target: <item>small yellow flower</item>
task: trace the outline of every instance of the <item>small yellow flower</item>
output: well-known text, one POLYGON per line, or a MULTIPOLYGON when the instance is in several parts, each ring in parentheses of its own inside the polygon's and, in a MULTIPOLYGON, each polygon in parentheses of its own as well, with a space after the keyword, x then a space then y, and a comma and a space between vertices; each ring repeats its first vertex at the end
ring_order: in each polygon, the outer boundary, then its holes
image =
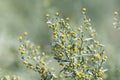
POLYGON ((71 45, 68 45, 67 48, 70 49, 71 47, 71 45))
POLYGON ((61 53, 62 56, 64 56, 64 53, 61 53))
POLYGON ((36 61, 38 59, 35 57, 33 57, 33 60, 36 61))
POLYGON ((46 72, 44 72, 40 75, 43 77, 47 76, 46 75, 46 72))
POLYGON ((36 54, 38 51, 38 49, 33 50, 35 51, 36 54))
POLYGON ((73 50, 76 54, 77 53, 79 52, 78 48, 73 48, 73 50))
POLYGON ((87 9, 86 8, 82 8, 82 11, 85 12, 86 12, 87 9))
POLYGON ((72 34, 72 35, 76 33, 73 31, 71 31, 70 34, 72 34))
POLYGON ((55 50, 57 50, 57 48, 52 49, 55 50))
POLYGON ((102 75, 105 73, 102 71, 100 71, 99 74, 102 75))
POLYGON ((99 72, 100 75, 103 75, 104 73, 102 69, 100 69, 99 72))
POLYGON ((56 23, 55 26, 59 26, 59 23, 56 23))
POLYGON ((92 58, 91 57, 91 61, 94 61, 96 59, 92 58))
POLYGON ((42 52, 43 57, 45 54, 45 52, 42 52))
POLYGON ((70 53, 70 50, 67 50, 68 53, 70 53))
POLYGON ((19 36, 19 41, 22 41, 23 39, 23 37, 21 36, 19 36))
POLYGON ((71 19, 67 17, 66 20, 69 21, 71 19))
POLYGON ((63 34, 62 33, 61 38, 65 38, 65 34, 63 34))
POLYGON ((48 13, 44 16, 49 17, 50 15, 48 13))
POLYGON ((34 46, 30 45, 29 48, 32 49, 33 47, 34 46))
POLYGON ((77 38, 77 40, 81 40, 81 38, 77 38))
POLYGON ((33 66, 29 66, 30 70, 31 69, 35 68, 33 66))
POLYGON ((115 10, 114 15, 118 15, 118 12, 116 11, 115 10))
POLYGON ((46 63, 44 62, 41 63, 44 65, 46 65, 46 63))
POLYGON ((25 64, 29 63, 27 61, 23 61, 23 64, 27 65, 25 64))
POLYGON ((30 59, 32 57, 28 56, 27 55, 27 59, 30 59))
POLYGON ((59 47, 63 48, 61 49, 64 49, 64 46, 63 45, 59 47))
POLYGON ((52 26, 55 27, 56 25, 57 24, 53 23, 52 26))
POLYGON ((46 66, 42 66, 41 69, 42 70, 44 71, 46 68, 46 66))
POLYGON ((98 60, 100 60, 101 57, 99 53, 97 55, 98 60))
POLYGON ((58 16, 59 16, 59 13, 57 11, 55 15, 58 16))
POLYGON ((27 36, 28 34, 28 32, 24 32, 24 35, 27 36))
POLYGON ((79 31, 82 29, 79 27, 78 30, 79 31))
POLYGON ((26 52, 27 51, 23 50, 22 49, 21 54, 25 54, 26 52))
POLYGON ((79 62, 78 64, 76 64, 77 67, 81 67, 80 66, 79 62))
POLYGON ((87 27, 85 27, 86 32, 88 30, 90 29, 87 27))
POLYGON ((37 49, 40 49, 40 46, 37 46, 37 49))
POLYGON ((98 78, 98 73, 96 73, 95 74, 98 78))
POLYGON ((70 36, 70 34, 67 34, 68 39, 70 36))
POLYGON ((57 35, 53 35, 54 40, 56 37, 57 39, 57 35))
POLYGON ((93 33, 91 33, 90 36, 92 38, 94 38, 95 34, 93 33))
POLYGON ((59 56, 60 57, 64 56, 64 54, 62 53, 60 53, 59 56))
POLYGON ((18 75, 17 80, 21 80, 20 75, 19 77, 18 75))

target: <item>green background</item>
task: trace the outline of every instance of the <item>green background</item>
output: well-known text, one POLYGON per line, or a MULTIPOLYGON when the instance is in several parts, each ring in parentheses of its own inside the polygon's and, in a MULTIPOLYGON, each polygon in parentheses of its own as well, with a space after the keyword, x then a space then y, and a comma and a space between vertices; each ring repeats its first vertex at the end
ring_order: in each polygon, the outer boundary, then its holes
POLYGON ((104 80, 120 80, 120 61, 120 43, 119 45, 120 39, 120 31, 116 29, 113 28, 113 16, 114 18, 113 12, 117 10, 118 11, 120 11, 120 0, 0 0, 0 76, 6 75, 10 75, 15 74, 21 76, 22 80, 36 80, 40 79, 40 78, 39 74, 35 73, 35 72, 25 68, 24 64, 23 66, 19 56, 18 49, 19 44, 18 37, 21 34, 25 31, 29 32, 29 37, 35 44, 40 45, 41 45, 43 50, 47 50, 47 54, 49 54, 50 48, 50 36, 48 32, 49 30, 47 26, 46 21, 45 15, 46 13, 50 13, 54 14, 58 10, 62 16, 63 17, 70 17, 71 19, 71 24, 73 24, 77 26, 80 25, 81 19, 82 18, 81 11, 82 7, 86 7, 87 9, 87 16, 89 16, 92 20, 92 24, 95 29, 96 29, 97 33, 97 37, 105 46, 106 50, 106 54, 108 57, 107 61, 105 65, 108 70, 105 75, 104 77, 107 78, 104 80))

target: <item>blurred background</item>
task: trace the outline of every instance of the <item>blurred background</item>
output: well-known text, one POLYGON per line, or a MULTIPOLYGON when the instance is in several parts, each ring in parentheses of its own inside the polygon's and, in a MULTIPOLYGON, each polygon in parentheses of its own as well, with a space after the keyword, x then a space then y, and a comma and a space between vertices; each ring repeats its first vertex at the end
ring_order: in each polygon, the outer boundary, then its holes
POLYGON ((54 14, 58 10, 62 16, 63 17, 70 17, 71 19, 71 24, 74 24, 75 26, 79 26, 81 21, 81 16, 82 18, 81 11, 82 7, 86 7, 87 9, 87 14, 92 20, 92 24, 95 29, 96 29, 97 33, 97 37, 105 46, 106 50, 106 54, 108 57, 107 64, 106 62, 105 67, 109 69, 108 70, 105 75, 105 80, 120 80, 120 53, 120 43, 119 45, 120 39, 120 30, 118 30, 114 29, 112 24, 113 22, 113 16, 114 18, 113 12, 117 10, 120 11, 120 0, 0 0, 0 76, 5 75, 10 75, 15 74, 21 76, 22 80, 38 80, 40 79, 39 74, 34 72, 34 71, 27 69, 25 67, 22 63, 20 58, 18 54, 18 44, 19 46, 18 37, 19 35, 26 31, 29 33, 29 37, 35 44, 40 45, 41 45, 43 50, 47 50, 48 53, 50 50, 50 45, 49 47, 50 41, 50 36, 48 32, 49 30, 47 26, 46 21, 45 15, 46 13, 50 13, 54 14))

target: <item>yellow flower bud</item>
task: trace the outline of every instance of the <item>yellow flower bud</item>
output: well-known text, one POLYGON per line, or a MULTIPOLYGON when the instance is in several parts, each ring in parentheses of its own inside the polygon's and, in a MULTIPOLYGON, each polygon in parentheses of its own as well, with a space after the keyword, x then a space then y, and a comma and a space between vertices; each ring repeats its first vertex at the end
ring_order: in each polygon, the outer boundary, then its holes
POLYGON ((85 12, 86 12, 87 9, 86 8, 82 8, 82 11, 85 12))
POLYGON ((28 47, 31 49, 34 47, 32 45, 28 47))
POLYGON ((114 15, 118 15, 118 12, 116 11, 115 10, 114 15))
POLYGON ((46 72, 44 72, 40 75, 43 77, 47 76, 46 75, 46 72))
POLYGON ((21 54, 25 54, 26 52, 27 51, 23 50, 22 49, 21 54))
POLYGON ((47 17, 51 16, 47 13, 46 16, 47 17))
POLYGON ((40 49, 40 46, 37 46, 37 49, 40 49))
POLYGON ((28 34, 28 32, 24 32, 24 35, 27 36, 28 34))
POLYGON ((62 33, 61 38, 65 38, 65 34, 63 34, 62 33))
POLYGON ((33 57, 33 60, 36 61, 38 59, 35 57, 33 57))
POLYGON ((28 56, 27 55, 27 59, 30 59, 32 57, 28 56))
POLYGON ((97 55, 98 60, 100 60, 101 57, 99 53, 97 55))
POLYGON ((80 67, 80 66, 79 62, 76 66, 79 67, 80 67))
POLYGON ((42 70, 44 71, 46 68, 46 66, 42 66, 41 69, 42 70))
POLYGON ((82 29, 79 27, 78 30, 79 31, 82 29))
POLYGON ((94 61, 94 58, 91 58, 91 61, 94 61))
POLYGON ((42 52, 43 57, 45 54, 45 52, 42 52))
POLYGON ((53 35, 53 38, 57 38, 57 35, 53 35))
POLYGON ((44 65, 46 65, 46 63, 44 62, 41 63, 44 65))
POLYGON ((30 70, 31 69, 35 68, 33 66, 29 66, 30 70))
POLYGON ((57 11, 55 15, 58 16, 59 16, 59 13, 57 11))
POLYGON ((93 33, 91 33, 90 36, 92 38, 94 38, 95 34, 93 33))
POLYGON ((21 80, 20 75, 19 77, 18 75, 17 80, 21 80))
POLYGON ((71 47, 71 45, 68 45, 67 48, 70 49, 71 47))
POLYGON ((85 27, 86 32, 88 30, 90 29, 87 27, 85 27))
POLYGON ((70 51, 71 50, 67 50, 69 54, 70 51))
POLYGON ((75 32, 71 31, 70 34, 75 34, 75 32))
POLYGON ((23 64, 27 65, 25 64, 29 63, 27 61, 23 61, 23 64))
POLYGON ((21 36, 19 36, 19 41, 22 41, 23 39, 23 37, 21 36))
POLYGON ((66 20, 69 21, 71 19, 67 17, 66 20))

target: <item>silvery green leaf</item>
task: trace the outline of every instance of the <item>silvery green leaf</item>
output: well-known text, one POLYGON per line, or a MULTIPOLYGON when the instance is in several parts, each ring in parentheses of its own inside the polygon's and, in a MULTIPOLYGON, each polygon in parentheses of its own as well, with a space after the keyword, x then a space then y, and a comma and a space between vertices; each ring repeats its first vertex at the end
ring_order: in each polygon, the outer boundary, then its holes
POLYGON ((89 41, 94 39, 93 38, 86 38, 85 41, 89 41))
POLYGON ((104 69, 103 72, 109 71, 108 70, 108 69, 104 69))

